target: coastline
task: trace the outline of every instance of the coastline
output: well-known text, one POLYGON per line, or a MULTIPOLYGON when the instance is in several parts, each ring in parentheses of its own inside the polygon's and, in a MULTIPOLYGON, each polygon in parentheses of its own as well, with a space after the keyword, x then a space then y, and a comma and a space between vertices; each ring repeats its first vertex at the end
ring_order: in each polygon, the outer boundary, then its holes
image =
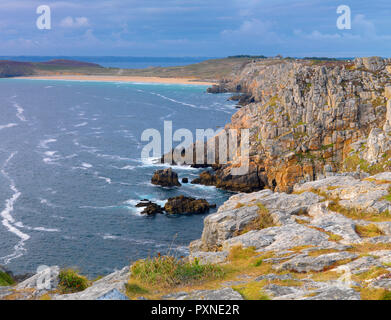
POLYGON ((128 76, 104 76, 82 75, 55 75, 51 76, 31 76, 15 77, 14 79, 46 80, 58 80, 79 81, 102 82, 112 82, 135 83, 140 83, 173 84, 200 85, 209 86, 216 84, 215 82, 199 81, 198 79, 190 78, 174 78, 152 77, 128 76))

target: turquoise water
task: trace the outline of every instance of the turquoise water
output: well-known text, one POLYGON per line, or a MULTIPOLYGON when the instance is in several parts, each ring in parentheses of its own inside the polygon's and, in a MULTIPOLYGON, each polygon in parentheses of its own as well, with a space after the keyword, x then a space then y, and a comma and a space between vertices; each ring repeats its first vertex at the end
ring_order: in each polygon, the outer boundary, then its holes
MULTIPOLYGON (((143 217, 134 206, 139 200, 147 198, 163 205, 168 197, 183 195, 204 198, 220 206, 231 194, 209 187, 189 185, 173 189, 165 189, 151 185, 150 180, 154 171, 162 167, 140 159, 141 151, 146 143, 141 142, 141 134, 145 129, 154 128, 162 132, 164 119, 173 121, 174 130, 181 128, 190 129, 195 135, 195 128, 206 129, 225 125, 235 111, 233 104, 227 101, 227 95, 210 95, 205 92, 206 86, 183 85, 143 84, 8 79, 0 79, 0 86, 0 249, 0 263, 17 273, 34 272, 39 265, 59 265, 63 267, 78 267, 83 273, 94 276, 108 273, 135 260, 171 250, 180 255, 186 255, 189 242, 201 236, 205 215, 165 216, 143 217)), ((175 169, 181 177, 195 178, 200 171, 182 166, 175 169)))

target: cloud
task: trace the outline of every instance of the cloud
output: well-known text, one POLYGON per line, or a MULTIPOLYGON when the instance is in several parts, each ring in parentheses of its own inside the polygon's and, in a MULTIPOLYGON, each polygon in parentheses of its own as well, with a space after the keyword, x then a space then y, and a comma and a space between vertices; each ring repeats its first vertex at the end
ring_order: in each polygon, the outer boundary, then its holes
POLYGON ((84 17, 78 17, 74 18, 70 16, 69 16, 65 18, 60 22, 60 26, 66 28, 76 28, 87 27, 90 25, 89 22, 88 18, 84 17))
POLYGON ((272 30, 273 23, 267 21, 263 22, 257 19, 249 19, 251 20, 246 20, 241 24, 239 28, 234 30, 228 29, 224 30, 221 34, 224 36, 235 37, 243 37, 260 36, 264 38, 269 36, 273 36, 276 34, 272 30))

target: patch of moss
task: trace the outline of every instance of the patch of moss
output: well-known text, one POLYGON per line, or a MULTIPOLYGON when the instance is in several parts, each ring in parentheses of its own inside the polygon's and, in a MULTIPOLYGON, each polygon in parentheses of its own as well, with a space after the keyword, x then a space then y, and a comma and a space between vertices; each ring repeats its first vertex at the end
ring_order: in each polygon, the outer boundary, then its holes
POLYGON ((271 300, 270 297, 263 292, 263 285, 259 282, 252 282, 245 285, 242 285, 233 287, 233 289, 240 293, 245 300, 271 300))
POLYGON ((366 226, 357 225, 355 226, 355 230, 358 235, 363 238, 368 238, 380 236, 384 235, 384 231, 380 230, 378 226, 374 224, 370 224, 366 226))

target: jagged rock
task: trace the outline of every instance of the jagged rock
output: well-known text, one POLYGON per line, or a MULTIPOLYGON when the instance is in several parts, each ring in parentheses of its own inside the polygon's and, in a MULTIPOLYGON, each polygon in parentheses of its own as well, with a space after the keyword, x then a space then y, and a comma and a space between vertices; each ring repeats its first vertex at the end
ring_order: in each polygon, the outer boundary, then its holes
POLYGON ((96 300, 103 296, 104 296, 113 292, 113 290, 116 290, 123 294, 126 292, 125 285, 127 284, 130 277, 130 271, 129 267, 126 267, 121 270, 113 273, 95 282, 89 287, 85 290, 81 292, 72 294, 60 295, 53 295, 52 298, 54 300, 96 300))
MULTIPOLYGON (((239 110, 225 129, 250 129, 250 171, 241 178, 230 174, 234 161, 216 167, 214 173, 216 186, 231 190, 245 192, 256 191, 266 187, 278 191, 290 192, 295 183, 312 181, 321 178, 325 174, 330 175, 348 166, 347 160, 354 155, 358 165, 360 160, 365 161, 364 155, 373 163, 383 160, 384 151, 389 151, 388 137, 386 133, 391 130, 391 101, 387 102, 391 83, 390 60, 377 57, 355 59, 353 65, 351 61, 321 62, 317 64, 307 61, 267 59, 252 61, 235 70, 226 80, 209 91, 213 92, 238 91, 255 100, 239 110), (372 134, 369 144, 369 151, 364 144, 362 149, 353 154, 351 146, 358 141, 367 140, 371 130, 385 126, 385 112, 389 114, 385 131, 376 137, 372 134), (249 191, 239 188, 242 184, 252 186, 249 191), (261 183, 255 184, 256 172, 261 183)), ((241 160, 239 155, 235 161, 241 160)), ((240 140, 237 147, 241 146, 240 140)))
POLYGON ((15 287, 15 290, 33 289, 37 291, 37 295, 41 294, 50 290, 55 290, 58 286, 58 276, 61 269, 57 266, 53 266, 51 267, 43 268, 40 272, 20 283, 15 287))
MULTIPOLYGON (((316 203, 321 199, 318 195, 308 192, 298 195, 290 195, 282 193, 274 193, 270 190, 264 190, 259 192, 250 194, 241 194, 233 196, 220 207, 217 213, 207 216, 204 221, 204 228, 201 240, 202 244, 197 244, 198 248, 202 247, 206 250, 223 245, 224 241, 236 236, 259 217, 258 211, 259 211, 258 203, 266 207, 276 224, 280 224, 293 223, 292 215, 304 213, 310 205, 316 203)), ((266 243, 270 240, 265 240, 266 243)))
POLYGON ((179 197, 170 198, 165 205, 164 209, 167 213, 172 214, 195 213, 199 213, 197 214, 208 212, 211 207, 207 201, 203 199, 196 199, 189 197, 181 196, 177 196, 179 197))
POLYGON ((264 291, 269 295, 270 295, 275 298, 280 298, 284 296, 293 295, 297 297, 298 296, 303 296, 305 293, 305 291, 299 287, 280 286, 273 284, 269 284, 264 287, 264 291))
POLYGON ((96 300, 130 300, 129 298, 120 292, 116 289, 114 289, 109 292, 97 298, 96 300))
POLYGON ((292 275, 288 274, 279 275, 273 274, 270 274, 262 276, 256 278, 255 281, 271 280, 283 280, 281 281, 287 280, 291 280, 293 279, 292 275))
POLYGON ((358 243, 363 242, 361 238, 356 232, 356 224, 353 220, 346 217, 338 213, 332 212, 327 209, 329 202, 328 201, 316 204, 310 207, 308 211, 309 216, 314 217, 311 221, 311 225, 322 229, 326 231, 339 236, 343 238, 342 243, 358 243))
POLYGON ((145 208, 141 213, 142 214, 150 215, 159 214, 163 214, 164 212, 163 208, 160 206, 148 200, 144 200, 137 204, 136 207, 145 208))
POLYGON ((356 291, 352 288, 340 286, 331 286, 312 292, 310 297, 304 297, 303 300, 324 300, 328 301, 332 300, 336 300, 340 301, 345 300, 361 300, 361 298, 360 293, 356 291))
POLYGON ((383 199, 384 196, 388 195, 391 184, 386 181, 379 181, 382 183, 377 183, 380 177, 390 177, 384 173, 381 175, 376 175, 363 180, 356 179, 350 176, 339 175, 316 181, 295 185, 294 190, 296 192, 302 192, 316 189, 327 194, 331 198, 336 198, 340 199, 339 204, 344 207, 349 208, 353 208, 372 213, 381 213, 388 210, 391 211, 391 203, 383 199))
POLYGON ((275 267, 275 269, 280 271, 285 270, 293 271, 301 273, 302 272, 309 272, 313 271, 318 272, 323 271, 328 268, 332 266, 336 263, 341 261, 354 259, 358 257, 356 254, 345 252, 336 252, 338 253, 333 253, 321 255, 316 257, 309 256, 304 254, 303 255, 299 255, 275 267))
POLYGON ((223 263, 227 260, 228 254, 229 253, 224 251, 218 252, 202 252, 198 251, 200 252, 192 252, 189 257, 190 260, 196 259, 198 260, 200 264, 216 264, 223 263))
POLYGON ((187 184, 189 181, 189 179, 187 178, 183 178, 182 180, 182 184, 183 183, 187 184))
POLYGON ((389 137, 383 131, 378 128, 373 128, 370 133, 368 137, 366 149, 362 158, 372 164, 376 163, 383 159, 382 157, 385 152, 389 150, 391 145, 391 141, 389 137))
POLYGON ((370 71, 375 72, 380 70, 385 67, 386 63, 386 62, 383 58, 379 57, 365 57, 363 58, 355 58, 354 62, 357 68, 364 68, 370 71))
POLYGON ((378 288, 382 289, 391 290, 391 272, 387 274, 385 274, 377 278, 370 282, 369 286, 374 288, 378 288))
POLYGON ((333 270, 337 271, 341 270, 348 268, 352 274, 357 274, 365 272, 369 270, 374 267, 378 267, 382 265, 381 264, 380 261, 370 256, 365 256, 367 257, 362 257, 346 264, 341 267, 338 267, 333 270))
POLYGON ((154 174, 151 181, 153 185, 158 185, 164 187, 168 187, 181 186, 181 185, 178 180, 178 175, 170 168, 162 170, 157 170, 154 174))

